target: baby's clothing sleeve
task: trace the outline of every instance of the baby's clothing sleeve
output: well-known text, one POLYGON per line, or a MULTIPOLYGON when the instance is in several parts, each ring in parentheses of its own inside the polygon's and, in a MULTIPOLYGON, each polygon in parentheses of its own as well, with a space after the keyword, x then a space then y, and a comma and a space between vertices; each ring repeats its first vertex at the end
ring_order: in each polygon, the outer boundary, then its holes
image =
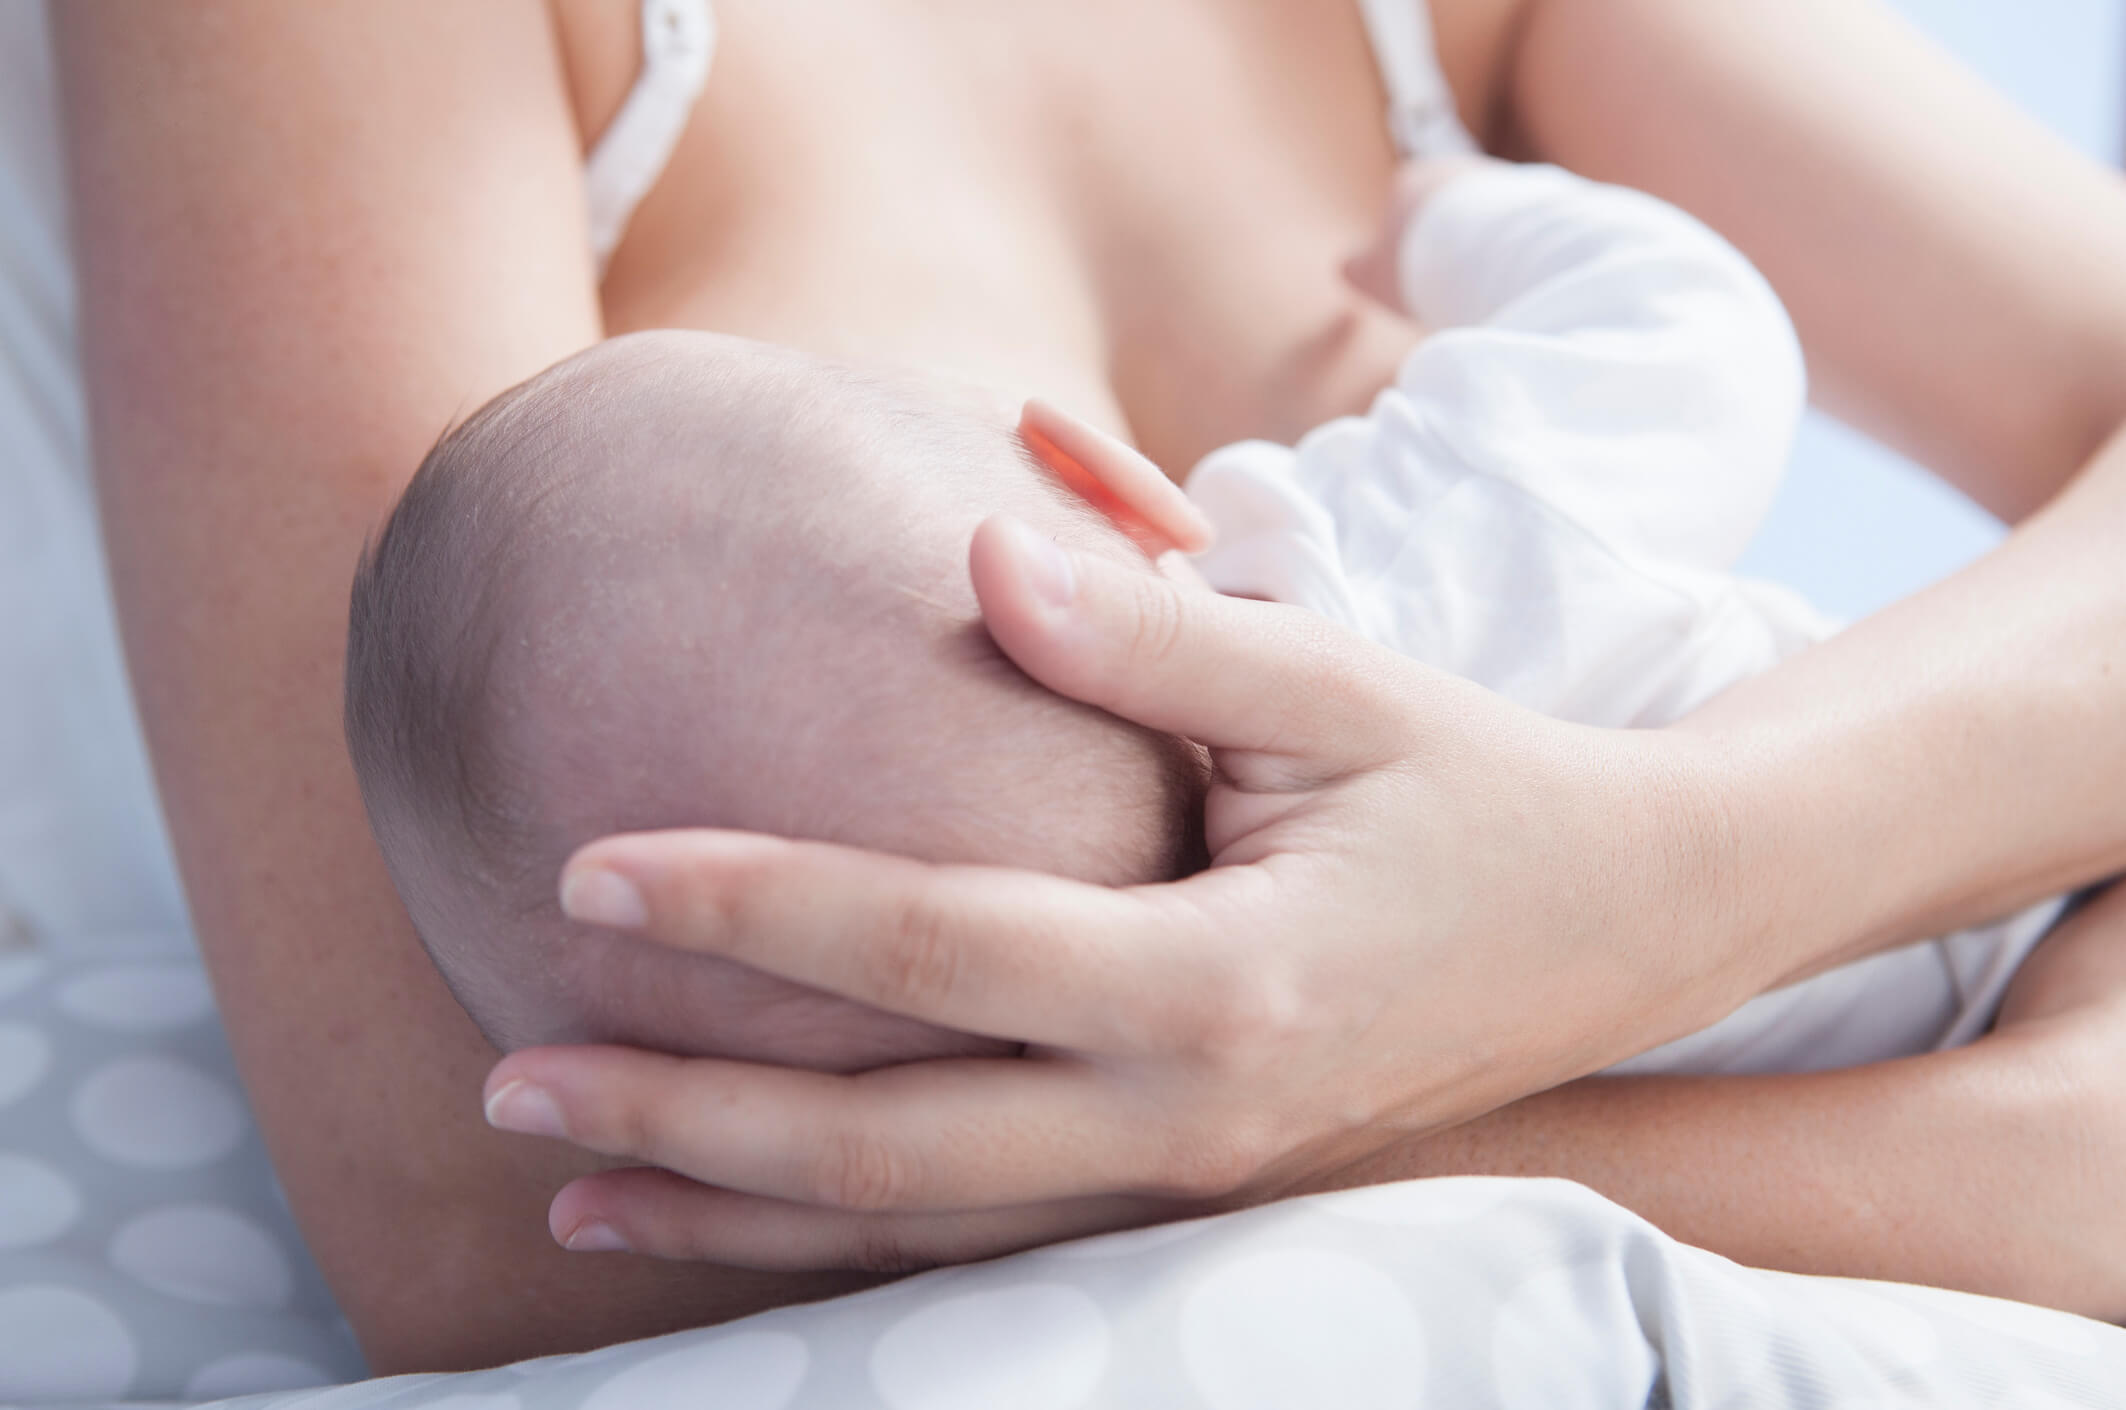
MULTIPOLYGON (((1790 325, 1765 283, 1710 231, 1660 202, 1542 168, 1481 169, 1442 188, 1406 236, 1399 273, 1413 311, 1439 332, 1417 349, 1366 415, 1327 423, 1292 448, 1248 441, 1206 456, 1186 486, 1219 535, 1198 566, 1217 590, 1305 606, 1377 641, 1556 717, 1605 726, 1659 726, 1831 632, 1833 626, 1788 590, 1721 572, 1749 538, 1777 482, 1802 405, 1802 368, 1790 325)), ((1609 1069, 1614 1073, 1803 1071, 1868 1062, 1969 1042, 1988 1026, 2015 969, 2060 912, 2055 901, 1994 925, 1886 952, 1754 999, 1718 1023, 1609 1069)))
POLYGON ((1304 605, 1383 643, 1553 715, 1606 726, 1662 724, 1828 632, 1829 625, 1789 592, 1720 573, 1749 540, 1776 489, 1804 400, 1804 375, 1793 328, 1772 291, 1739 253, 1691 217, 1647 195, 1583 181, 1555 168, 1491 165, 1457 177, 1436 193, 1404 234, 1399 273, 1413 312, 1436 331, 1414 350, 1365 416, 1336 419, 1289 447, 1247 441, 1210 454, 1189 476, 1188 492, 1217 528, 1218 542, 1199 564, 1218 590, 1304 605))
MULTIPOLYGON (((1442 188, 1405 236, 1399 274, 1413 311, 1438 332, 1415 350, 1366 416, 1328 422, 1291 447, 1249 441, 1212 453, 1186 484, 1219 536, 1198 565, 1215 589, 1307 607, 1381 643, 1553 716, 1603 726, 1660 726, 1829 633, 1833 627, 1788 590, 1721 572, 1747 540, 1776 485, 1802 405, 1801 365, 1790 324, 1762 280, 1710 231, 1658 201, 1539 168, 1482 169, 1442 188)), ((1867 1062, 1968 1042, 1989 1024, 2011 975, 2059 912, 2056 901, 1995 925, 1886 952, 1754 999, 1718 1023, 1612 1068, 1617 1073, 1802 1071, 1867 1062)))
POLYGON ((1639 191, 1587 181, 1555 167, 1494 164, 1449 181, 1412 221, 1401 242, 1397 270, 1408 310, 1434 333, 1402 364, 1395 390, 1428 431, 1474 465, 1514 480, 1622 548, 1705 569, 1728 569, 1751 539, 1778 488, 1805 403, 1806 377, 1798 338, 1777 295, 1738 250, 1686 212, 1639 191))

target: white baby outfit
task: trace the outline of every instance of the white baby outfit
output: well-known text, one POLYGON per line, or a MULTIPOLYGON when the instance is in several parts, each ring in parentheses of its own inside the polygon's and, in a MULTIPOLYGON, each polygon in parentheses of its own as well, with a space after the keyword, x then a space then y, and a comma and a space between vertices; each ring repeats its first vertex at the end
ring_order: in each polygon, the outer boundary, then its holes
MULTIPOLYGON (((1638 192, 1588 182, 1552 167, 1486 165, 1449 181, 1410 224, 1398 249, 1400 286, 1410 312, 1432 330, 1365 414, 1325 423, 1290 448, 1256 440, 1219 449, 1196 466, 1186 488, 1219 532, 1199 566, 1218 590, 1304 606, 1377 641, 1548 714, 1601 727, 1661 726, 1829 634, 1834 626, 1788 589, 1725 574, 1769 507, 1804 406, 1804 367, 1792 327, 1774 293, 1736 250, 1683 212, 1638 192)), ((1622 1065, 1628 1071, 1793 1071, 1844 1066, 1968 1042, 1984 1031, 2015 968, 2060 912, 2054 901, 1999 924, 1888 952, 1761 997, 1719 1024, 1622 1065)))

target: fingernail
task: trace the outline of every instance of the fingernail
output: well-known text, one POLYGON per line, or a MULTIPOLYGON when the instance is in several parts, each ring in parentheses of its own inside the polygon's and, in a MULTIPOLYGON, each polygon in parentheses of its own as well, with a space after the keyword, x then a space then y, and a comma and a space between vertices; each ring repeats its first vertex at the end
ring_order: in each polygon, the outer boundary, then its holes
POLYGON ((1075 595, 1075 574, 1069 557, 1060 546, 1016 519, 1005 520, 1005 527, 1023 564, 1029 584, 1040 597, 1053 606, 1062 607, 1070 604, 1075 595))
POLYGON ((520 1078, 507 1083, 493 1094, 485 1103, 485 1116, 490 1125, 501 1130, 530 1135, 565 1139, 567 1133, 560 1109, 548 1092, 520 1078))
POLYGON ((629 1252, 632 1248, 623 1237, 608 1224, 596 1220, 579 1226, 563 1241, 563 1247, 572 1252, 629 1252))
POLYGON ((585 867, 570 872, 563 878, 559 898, 561 909, 566 916, 583 923, 625 930, 641 929, 648 921, 646 902, 639 888, 616 872, 600 867, 585 867))

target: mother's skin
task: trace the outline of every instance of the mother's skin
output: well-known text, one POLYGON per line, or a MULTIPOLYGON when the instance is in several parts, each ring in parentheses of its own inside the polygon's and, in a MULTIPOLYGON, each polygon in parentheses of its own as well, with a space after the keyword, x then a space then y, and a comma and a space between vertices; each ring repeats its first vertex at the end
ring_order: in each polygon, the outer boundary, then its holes
MULTIPOLYGON (((195 918, 254 1103, 297 1214, 378 1371, 474 1365, 667 1329, 842 1285, 561 1253, 539 1236, 547 1195, 586 1161, 486 1130, 473 1099, 492 1057, 421 955, 369 840, 338 734, 345 590, 356 549, 441 426, 496 391, 605 334, 659 323, 721 328, 822 351, 929 365, 1048 394, 1133 436, 1171 467, 1238 435, 1282 436, 1361 402, 1413 336, 1336 285, 1335 261, 1368 237, 1391 171, 1377 87, 1354 13, 1323 0, 805 5, 723 0, 724 48, 680 155, 598 287, 584 246, 580 157, 634 71, 633 4, 215 3, 57 6, 99 478, 128 654, 195 918)), ((2126 864, 2126 676, 2115 544, 2126 540, 2126 454, 2095 458, 2126 410, 2126 197, 2096 172, 1854 0, 1436 0, 1443 58, 1470 123, 1491 146, 1653 189, 1707 218, 1757 259, 1796 313, 1822 402, 1907 449, 2011 519, 2059 497, 2036 539, 1753 686, 1729 713, 1766 722, 1738 788, 1773 839, 1736 901, 1797 920, 1821 959, 1992 911, 2126 864)), ((2091 1064, 2082 1047, 2045 1050, 2046 1084, 2022 1060, 1968 1076, 1957 1159, 2079 1224, 2088 1267, 2126 1268, 2126 1227, 2024 1158, 2030 1128, 2121 1145, 2113 1063, 2091 1064)), ((1662 1218, 1664 1176, 1778 1107, 1647 1087, 1688 1139, 1641 1156, 1595 1105, 1494 1152, 1499 1167, 1573 1166, 1577 1140, 1611 1188, 1662 1218)), ((1908 1267, 1859 1239, 1843 1188, 1775 1190, 1814 1239, 1793 1263, 1908 1267)), ((2126 1310, 2119 1285, 2048 1287, 2042 1228, 2000 1227, 2002 1288, 2126 1310)), ((1747 1218, 1766 1192, 1709 1178, 1681 1212, 1747 1218)), ((1866 1130, 1791 1132, 1870 1161, 1866 1130)), ((1742 945, 1748 930, 1707 915, 1708 945, 1742 945)))

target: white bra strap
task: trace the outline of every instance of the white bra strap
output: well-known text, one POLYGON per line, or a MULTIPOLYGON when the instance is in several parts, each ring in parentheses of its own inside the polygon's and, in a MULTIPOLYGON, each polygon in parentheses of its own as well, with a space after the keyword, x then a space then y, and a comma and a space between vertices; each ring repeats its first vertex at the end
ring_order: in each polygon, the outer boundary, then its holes
POLYGON ((1397 149, 1406 157, 1475 152, 1480 148, 1461 122, 1437 57, 1427 0, 1358 0, 1389 100, 1388 127, 1397 149))
POLYGON ((686 126, 709 69, 718 33, 709 0, 642 0, 643 68, 633 88, 588 157, 585 176, 591 241, 600 274, 638 205, 657 181, 686 126))

